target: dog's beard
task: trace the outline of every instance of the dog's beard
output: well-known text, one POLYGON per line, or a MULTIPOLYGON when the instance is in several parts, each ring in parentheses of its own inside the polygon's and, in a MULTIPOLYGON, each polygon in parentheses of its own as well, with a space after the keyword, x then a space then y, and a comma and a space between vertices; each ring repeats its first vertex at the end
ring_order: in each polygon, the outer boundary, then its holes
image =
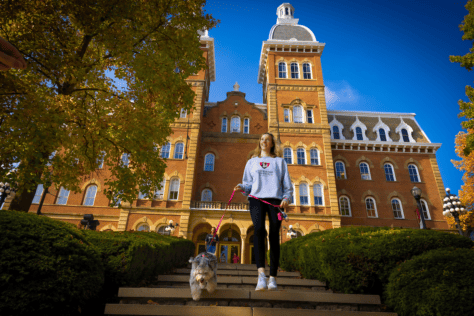
POLYGON ((197 283, 201 289, 205 289, 207 285, 207 282, 211 279, 212 275, 212 273, 208 273, 196 273, 195 276, 197 283))

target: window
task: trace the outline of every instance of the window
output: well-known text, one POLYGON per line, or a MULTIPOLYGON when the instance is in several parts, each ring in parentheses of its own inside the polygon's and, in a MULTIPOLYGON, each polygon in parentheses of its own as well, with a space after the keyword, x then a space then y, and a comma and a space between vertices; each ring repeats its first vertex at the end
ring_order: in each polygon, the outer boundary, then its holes
POLYGON ((293 205, 295 204, 295 200, 294 197, 296 190, 295 192, 295 187, 293 183, 291 184, 293 188, 293 192, 289 199, 289 205, 293 205))
POLYGON ((293 122, 296 123, 303 123, 303 110, 301 106, 295 106, 293 109, 293 122))
POLYGON ((292 152, 290 148, 285 148, 284 151, 284 160, 285 160, 287 164, 292 164, 292 152))
POLYGON ((180 118, 186 118, 187 112, 185 109, 181 109, 180 118))
POLYGON ((305 150, 302 148, 298 148, 297 151, 297 164, 302 165, 306 164, 305 163, 305 150))
POLYGON ((312 79, 311 76, 311 65, 308 63, 303 63, 303 73, 304 79, 312 79))
POLYGON ((386 134, 385 135, 385 130, 381 128, 382 129, 379 129, 380 140, 383 141, 387 141, 386 134))
POLYGON ((403 141, 405 142, 409 142, 409 140, 408 133, 406 129, 402 129, 401 131, 402 133, 403 141))
POLYGON ((142 199, 147 199, 149 198, 147 193, 145 193, 139 192, 138 199, 144 200, 142 199))
POLYGON ((165 229, 166 229, 167 226, 166 225, 162 225, 164 226, 160 226, 157 230, 157 233, 163 235, 168 235, 168 234, 165 229))
POLYGON ((340 215, 343 216, 351 216, 350 203, 348 198, 344 196, 341 196, 339 199, 339 207, 340 215))
POLYGON ((166 181, 164 178, 163 181, 159 184, 161 184, 161 189, 157 189, 154 194, 154 199, 163 199, 165 187, 166 181))
POLYGON ((62 187, 61 187, 60 192, 57 201, 56 205, 57 204, 62 205, 66 205, 68 198, 69 194, 69 190, 67 190, 62 187))
POLYGON ((299 79, 299 72, 298 63, 294 63, 296 62, 292 63, 291 64, 291 78, 294 79, 299 79))
POLYGON ((311 165, 319 165, 319 153, 317 149, 311 149, 310 152, 311 165))
POLYGON ((362 180, 371 180, 370 172, 368 164, 364 162, 363 162, 359 164, 360 170, 362 180))
POLYGON ((90 185, 86 192, 85 202, 84 200, 84 205, 89 206, 93 206, 94 204, 95 199, 97 191, 97 186, 95 185, 90 185))
POLYGON ((377 214, 375 201, 373 198, 369 197, 365 199, 366 204, 367 216, 370 217, 377 217, 377 214))
POLYGON ((309 204, 308 197, 308 186, 306 183, 302 183, 299 185, 300 203, 302 205, 307 205, 309 204))
POLYGON ((384 166, 384 168, 387 182, 388 181, 396 181, 395 178, 394 172, 393 170, 393 166, 390 164, 386 163, 384 166))
POLYGON ((103 165, 105 157, 105 152, 103 151, 102 150, 101 155, 100 159, 99 157, 97 161, 98 165, 98 169, 102 169, 103 167, 103 165))
POLYGON ((339 179, 346 179, 345 171, 345 167, 343 162, 339 161, 337 161, 335 165, 336 167, 336 178, 339 179))
POLYGON ((38 204, 40 202, 43 192, 43 184, 41 184, 37 187, 34 198, 32 202, 32 204, 38 204))
POLYGON ((169 200, 176 200, 178 199, 179 187, 180 183, 179 179, 175 178, 171 180, 170 185, 169 200))
POLYGON ((313 123, 312 110, 307 110, 307 123, 313 123))
POLYGON ((421 199, 420 202, 422 210, 423 215, 425 220, 431 220, 429 211, 427 202, 425 200, 421 199))
POLYGON ((148 224, 141 224, 137 229, 137 231, 142 231, 149 232, 150 230, 150 228, 148 224))
POLYGON ((240 117, 233 117, 231 120, 231 132, 235 132, 239 133, 240 131, 240 117))
POLYGON ((362 129, 360 127, 356 127, 356 134, 357 140, 363 140, 362 129))
POLYGON ((249 134, 249 120, 250 119, 246 118, 244 120, 244 134, 249 134))
POLYGON ((221 132, 226 133, 227 131, 227 118, 223 117, 225 118, 222 118, 221 132))
POLYGON ((314 205, 318 205, 320 206, 324 205, 323 200, 323 195, 322 184, 314 184, 313 188, 314 196, 314 205))
POLYGON ((174 158, 175 159, 183 159, 184 148, 184 144, 182 143, 176 143, 175 147, 174 158))
MULTIPOLYGON (((117 207, 121 205, 121 198, 118 197, 118 194, 115 194, 114 199, 116 201, 114 205, 112 206, 117 207)), ((120 194, 124 193, 122 192, 124 191, 120 191, 120 194)), ((113 201, 110 202, 113 203, 113 201)))
POLYGON ((391 203, 393 212, 394 213, 394 217, 398 219, 403 219, 403 209, 402 209, 400 201, 397 199, 392 199, 391 203))
POLYGON ((205 159, 205 164, 204 171, 214 171, 214 155, 212 154, 206 154, 205 159))
POLYGON ((212 191, 208 189, 204 189, 202 192, 201 199, 201 201, 211 202, 212 200, 212 191))
POLYGON ((288 14, 288 8, 285 8, 285 12, 287 16, 288 14))
POLYGON ((420 176, 419 178, 417 167, 413 164, 409 164, 408 167, 410 178, 411 182, 420 182, 420 176))
POLYGON ((279 65, 279 78, 287 78, 287 76, 286 63, 282 62, 280 62, 279 65))
POLYGON ((290 110, 288 109, 284 109, 284 122, 290 122, 290 110))
POLYGON ((340 139, 339 128, 338 126, 333 126, 333 139, 340 139))
POLYGON ((170 154, 170 144, 169 142, 163 146, 160 151, 161 151, 161 157, 164 158, 169 158, 170 154))
POLYGON ((123 166, 128 167, 129 163, 129 160, 130 154, 124 153, 122 156, 122 162, 123 166))
POLYGON ((48 159, 48 163, 45 165, 50 166, 51 166, 52 159, 53 159, 56 153, 56 151, 55 151, 53 152, 52 152, 48 159))

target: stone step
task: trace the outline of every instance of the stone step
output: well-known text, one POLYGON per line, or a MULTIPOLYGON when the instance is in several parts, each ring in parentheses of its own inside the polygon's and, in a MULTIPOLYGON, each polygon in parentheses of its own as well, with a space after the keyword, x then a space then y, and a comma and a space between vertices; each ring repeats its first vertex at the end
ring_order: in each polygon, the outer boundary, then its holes
MULTIPOLYGON (((257 267, 256 264, 236 264, 222 263, 218 263, 217 265, 218 271, 219 269, 230 270, 252 270, 257 271, 257 267)), ((190 263, 189 265, 188 263, 187 268, 191 269, 192 267, 190 263)), ((266 266, 265 268, 266 272, 268 270, 269 272, 269 266, 266 266)))
MULTIPOLYGON (((277 277, 277 284, 280 285, 303 286, 312 286, 314 287, 319 286, 323 287, 326 286, 326 282, 321 282, 317 280, 304 279, 288 278, 281 278, 277 277)), ((250 284, 257 285, 257 276, 252 277, 240 276, 234 276, 228 277, 222 276, 217 278, 217 284, 250 284)), ((158 282, 184 282, 189 284, 189 275, 159 275, 157 279, 158 282)))
MULTIPOLYGON (((249 270, 221 269, 218 267, 217 271, 217 275, 223 275, 244 276, 256 276, 258 272, 256 271, 258 270, 249 270)), ((301 277, 301 274, 298 272, 293 272, 279 271, 277 275, 278 278, 283 277, 301 277)), ((179 269, 176 269, 174 273, 177 274, 185 274, 190 275, 191 269, 183 268, 179 269)), ((269 276, 269 271, 266 271, 267 277, 269 276)))

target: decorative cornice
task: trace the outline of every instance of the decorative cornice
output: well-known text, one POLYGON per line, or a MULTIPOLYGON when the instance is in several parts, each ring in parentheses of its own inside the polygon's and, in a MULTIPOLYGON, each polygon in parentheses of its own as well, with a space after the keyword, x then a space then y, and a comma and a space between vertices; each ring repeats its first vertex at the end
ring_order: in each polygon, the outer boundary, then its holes
POLYGON ((349 140, 331 139, 332 150, 343 150, 366 151, 380 152, 401 153, 411 153, 434 154, 441 147, 441 143, 416 143, 394 142, 361 141, 353 140, 349 140), (390 150, 395 147, 395 152, 390 150))

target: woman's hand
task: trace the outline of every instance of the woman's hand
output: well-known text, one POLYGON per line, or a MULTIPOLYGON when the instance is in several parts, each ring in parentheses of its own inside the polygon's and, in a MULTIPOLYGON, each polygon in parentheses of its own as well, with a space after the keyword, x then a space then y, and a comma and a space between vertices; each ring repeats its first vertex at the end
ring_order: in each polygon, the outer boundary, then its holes
POLYGON ((287 199, 283 199, 280 205, 280 209, 281 208, 285 209, 288 205, 288 201, 287 199))
POLYGON ((234 191, 244 191, 244 189, 239 185, 237 185, 234 189, 234 191))

